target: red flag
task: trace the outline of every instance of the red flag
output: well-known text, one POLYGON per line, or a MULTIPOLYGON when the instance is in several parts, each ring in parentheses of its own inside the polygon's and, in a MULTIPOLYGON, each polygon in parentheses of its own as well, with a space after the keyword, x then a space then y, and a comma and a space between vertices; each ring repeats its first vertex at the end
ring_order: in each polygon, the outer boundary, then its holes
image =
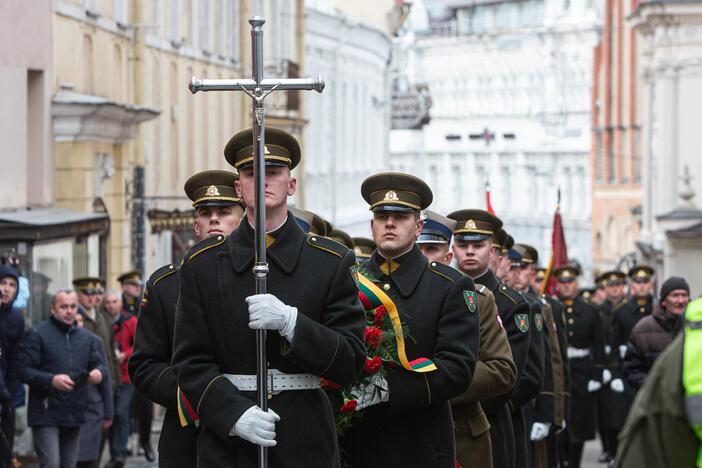
POLYGON ((553 270, 564 265, 568 264, 567 248, 559 209, 560 205, 560 189, 558 195, 558 202, 554 216, 552 232, 552 253, 550 261, 545 274, 541 289, 542 294, 552 295, 556 294, 555 287, 555 281, 553 281, 553 270))
POLYGON ((489 180, 487 180, 485 185, 486 203, 486 210, 490 213, 494 215, 495 215, 495 212, 491 204, 491 192, 490 187, 489 180))

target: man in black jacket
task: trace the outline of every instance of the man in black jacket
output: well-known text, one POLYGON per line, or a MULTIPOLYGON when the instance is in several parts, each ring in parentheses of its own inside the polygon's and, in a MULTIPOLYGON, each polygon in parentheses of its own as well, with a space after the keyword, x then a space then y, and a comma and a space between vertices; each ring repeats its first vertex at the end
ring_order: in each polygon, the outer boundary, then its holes
MULTIPOLYGON (((177 266, 170 264, 160 268, 153 273, 147 282, 139 314, 133 352, 129 362, 130 377, 136 391, 149 400, 166 408, 158 446, 160 466, 170 468, 190 468, 196 466, 195 449, 199 429, 192 423, 182 428, 178 415, 177 404, 178 400, 176 378, 171 362, 176 303, 178 296, 178 285, 177 266)), ((217 170, 209 170, 194 175, 185 182, 184 191, 192 201, 195 212, 194 229, 195 237, 199 240, 214 236, 228 236, 239 224, 243 215, 243 208, 234 188, 238 176, 232 172, 217 170)), ((113 468, 124 466, 124 459, 117 458, 111 462, 113 468)))
POLYGON ((328 398, 320 386, 320 376, 342 385, 355 381, 366 363, 363 342, 364 313, 350 269, 355 263, 354 253, 335 241, 314 235, 307 236, 287 209, 287 199, 296 192, 297 182, 290 172, 300 160, 300 147, 293 135, 271 127, 266 131, 265 204, 267 253, 269 269, 266 294, 255 294, 254 261, 254 227, 257 217, 254 194, 252 130, 243 131, 233 137, 225 148, 225 159, 239 170, 237 193, 245 202, 247 218, 229 237, 218 235, 199 242, 186 255, 179 272, 179 299, 176 311, 173 361, 179 386, 200 421, 201 431, 198 437, 197 467, 201 468, 227 466, 256 467, 258 446, 268 447, 269 466, 284 467, 330 468, 339 465, 339 453, 333 417, 328 398), (256 329, 266 329, 270 388, 269 411, 265 412, 256 405, 256 329))
POLYGON ((88 398, 88 385, 97 385, 109 377, 101 343, 94 335, 76 326, 76 315, 79 307, 76 292, 69 290, 59 290, 52 299, 51 310, 52 316, 29 330, 20 343, 18 353, 18 372, 21 380, 29 386, 28 424, 33 430, 34 445, 42 467, 75 466, 78 454, 80 426, 85 422, 85 403, 88 398))

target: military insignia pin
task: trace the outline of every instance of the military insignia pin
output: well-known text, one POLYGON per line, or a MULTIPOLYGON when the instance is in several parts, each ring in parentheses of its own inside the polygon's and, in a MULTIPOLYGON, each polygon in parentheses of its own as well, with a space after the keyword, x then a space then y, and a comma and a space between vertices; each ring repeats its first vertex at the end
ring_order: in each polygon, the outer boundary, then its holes
POLYGON ((475 221, 471 219, 470 218, 467 222, 466 220, 465 227, 467 229, 476 229, 477 227, 475 221))
POLYGON ((543 315, 539 313, 535 314, 534 315, 534 319, 535 325, 538 331, 542 331, 543 327, 543 315))
POLYGON ((515 322, 517 326, 522 333, 526 333, 528 331, 529 327, 529 321, 528 314, 516 314, 515 317, 515 322))
POLYGON ((477 296, 475 292, 474 291, 470 291, 464 290, 463 293, 464 299, 467 305, 469 310, 471 313, 475 313, 477 309, 477 296))
POLYGON ((384 197, 384 201, 398 201, 398 197, 395 191, 389 190, 391 191, 387 191, 384 197))
POLYGON ((207 190, 206 195, 207 196, 220 196, 220 193, 215 185, 210 185, 207 190))

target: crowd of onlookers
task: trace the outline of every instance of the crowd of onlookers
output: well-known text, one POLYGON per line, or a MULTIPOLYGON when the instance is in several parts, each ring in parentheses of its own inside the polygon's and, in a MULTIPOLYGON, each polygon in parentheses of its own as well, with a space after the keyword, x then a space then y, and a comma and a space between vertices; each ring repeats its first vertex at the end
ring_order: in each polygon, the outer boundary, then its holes
POLYGON ((153 404, 135 394, 128 375, 127 364, 134 344, 138 306, 142 291, 141 275, 137 272, 130 272, 120 276, 121 291, 106 290, 104 279, 91 277, 75 278, 72 288, 59 289, 51 296, 47 291, 48 277, 33 272, 31 289, 17 262, 5 259, 0 270, 0 468, 13 466, 13 449, 15 434, 15 410, 27 403, 27 424, 31 429, 34 449, 41 467, 99 467, 106 444, 109 448, 109 462, 102 466, 123 467, 129 452, 129 437, 134 428, 138 430, 140 448, 147 460, 153 461, 155 457, 150 441, 153 404), (36 318, 31 326, 26 315, 28 305, 36 318))

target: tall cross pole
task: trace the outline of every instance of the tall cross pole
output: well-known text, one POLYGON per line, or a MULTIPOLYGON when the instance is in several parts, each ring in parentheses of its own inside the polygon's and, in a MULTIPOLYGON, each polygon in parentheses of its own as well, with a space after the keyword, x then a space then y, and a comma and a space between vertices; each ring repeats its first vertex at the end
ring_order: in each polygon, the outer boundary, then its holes
MULTIPOLYGON (((271 79, 263 79, 263 25, 265 21, 260 15, 250 18, 252 46, 252 79, 200 79, 193 77, 189 85, 190 91, 194 94, 200 91, 242 91, 252 98, 255 195, 255 262, 253 270, 256 294, 266 294, 266 283, 268 268, 266 257, 265 194, 265 162, 264 158, 265 148, 264 99, 274 90, 314 90, 321 93, 325 85, 321 78, 271 79)), ((268 411, 269 388, 266 351, 266 330, 256 330, 257 373, 257 404, 264 411, 268 411)), ((258 446, 259 468, 267 468, 267 448, 258 446)))

